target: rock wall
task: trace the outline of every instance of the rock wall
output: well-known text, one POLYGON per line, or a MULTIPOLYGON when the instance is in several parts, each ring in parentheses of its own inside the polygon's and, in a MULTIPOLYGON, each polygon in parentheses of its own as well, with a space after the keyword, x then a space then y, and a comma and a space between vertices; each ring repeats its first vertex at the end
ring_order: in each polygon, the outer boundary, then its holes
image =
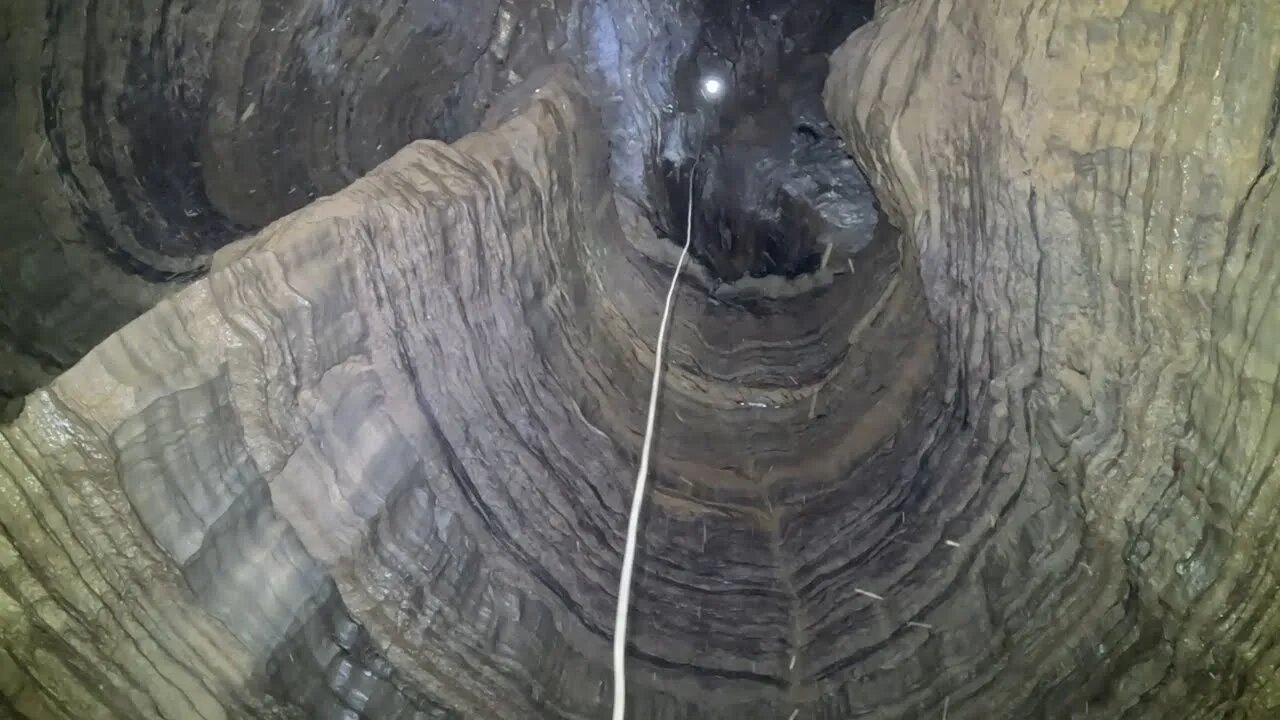
MULTIPOLYGON (((997 497, 957 509, 955 520, 982 537, 972 565, 933 603, 966 605, 985 631, 949 660, 938 686, 951 686, 950 717, 1270 718, 1279 714, 1280 556, 1275 547, 1280 429, 1275 417, 1280 360, 1279 256, 1280 204, 1274 163, 1280 100, 1280 8, 1271 2, 957 2, 910 0, 882 4, 876 21, 853 35, 836 55, 826 92, 829 114, 851 142, 881 201, 917 248, 925 289, 951 370, 946 392, 978 430, 965 464, 937 464, 938 471, 997 497)), ((943 434, 932 452, 945 456, 956 438, 943 434)))
MULTIPOLYGON (((677 249, 653 230, 650 175, 678 59, 697 45, 692 5, 606 2, 568 7, 490 4, 436 27, 443 6, 403 4, 339 14, 331 3, 142 8, 128 22, 98 6, 22 3, 0 12, 47 24, 32 36, 6 29, 5 44, 44 61, 4 66, 23 100, 0 111, 32 186, 26 197, 0 188, 4 213, 59 232, 3 258, 21 280, 4 286, 7 335, 25 383, 74 363, 0 430, 0 713, 32 718, 599 717, 605 712, 615 585, 660 305, 677 249), (400 75, 433 31, 470 66, 438 65, 419 88, 400 75), (203 97, 195 114, 142 112, 152 62, 177 83, 165 103, 203 97), (198 177, 143 162, 151 149, 181 165, 193 156, 160 129, 196 118, 198 177), (226 222, 209 236, 171 199, 196 186, 226 222), (182 285, 109 264, 90 238, 118 238, 117 248, 182 285), (70 38, 123 38, 163 51, 115 56, 70 38), (545 65, 563 31, 580 71, 545 65), (295 201, 280 178, 304 177, 313 191, 295 201), (262 103, 239 95, 243 78, 260 78, 262 103), (153 302, 157 304, 76 361, 86 348, 153 302), (529 70, 494 76, 503 56, 529 70), (396 146, 425 133, 455 141, 396 146), (477 106, 431 104, 464 92, 477 106), (360 130, 386 125, 390 146, 360 130), (281 147, 302 155, 266 162, 281 147)), ((1274 150, 1280 59, 1280 13, 1267 0, 996 3, 895 0, 833 57, 826 104, 892 220, 810 274, 723 283, 713 267, 694 263, 681 286, 633 609, 632 718, 1272 718, 1278 711, 1276 496, 1277 265, 1274 150)))
MULTIPOLYGON (((557 581, 609 585, 614 577, 587 564, 529 593, 543 537, 573 531, 555 516, 544 486, 523 531, 506 509, 485 511, 488 494, 535 480, 515 475, 520 457, 547 452, 532 403, 555 379, 529 370, 533 347, 562 341, 549 320, 566 309, 565 293, 585 293, 586 274, 564 283, 544 272, 550 260, 586 266, 590 244, 607 223, 601 144, 581 95, 555 84, 542 89, 529 114, 451 147, 432 142, 415 143, 363 180, 225 251, 214 272, 163 302, 115 335, 31 401, 3 436, 4 636, 0 683, 8 709, 28 717, 211 718, 365 712, 377 717, 542 716, 593 699, 603 681, 562 638, 585 634, 588 617, 555 616, 550 607, 557 581), (563 672, 596 681, 564 690, 540 682, 563 672), (495 427, 489 421, 496 401, 513 410, 495 427), (436 402, 456 390, 466 410, 436 402)), ((579 461, 599 474, 610 445, 579 421, 575 427, 596 450, 579 461)), ((608 510, 623 504, 614 491, 598 498, 608 510)), ((581 587, 559 590, 576 603, 581 587)), ((595 606, 606 606, 609 593, 598 590, 595 606)))
POLYGON ((15 170, 0 179, 0 214, 6 233, 0 260, 0 399, 21 395, 45 383, 124 323, 208 269, 211 253, 320 197, 340 190, 412 141, 425 138, 453 140, 477 128, 491 102, 529 73, 563 55, 572 39, 573 2, 393 0, 353 4, 331 0, 180 2, 141 0, 109 4, 59 0, 33 0, 0 7, 0 159, 15 170))
MULTIPOLYGON (((5 568, 4 697, 12 710, 33 717, 242 717, 363 712, 372 717, 591 717, 604 712, 617 570, 661 299, 677 249, 655 236, 631 203, 614 203, 603 128, 567 71, 539 73, 494 109, 486 130, 453 144, 415 143, 362 180, 215 254, 209 273, 113 335, 29 402, 18 421, 0 428, 7 490, 0 520, 13 562, 5 568)), ((901 635, 907 619, 928 610, 907 601, 888 610, 852 589, 891 585, 898 568, 869 562, 898 547, 849 526, 898 527, 903 498, 932 492, 910 479, 894 484, 939 405, 931 391, 933 345, 916 283, 888 230, 847 262, 800 279, 718 289, 705 268, 692 267, 682 289, 634 607, 631 713, 644 718, 774 718, 802 707, 824 713, 860 648, 901 635)), ((892 694, 897 685, 880 682, 867 703, 892 694)))
MULTIPOLYGON (((757 129, 749 142, 714 142, 730 149, 718 182, 711 157, 703 164, 704 202, 716 242, 746 257, 752 248, 725 242, 719 226, 732 222, 748 238, 754 225, 767 224, 777 265, 787 269, 816 260, 818 239, 856 248, 859 232, 875 223, 868 192, 842 154, 820 117, 819 85, 825 69, 808 54, 865 17, 868 10, 816 4, 747 7, 708 0, 558 0, 536 4, 504 0, 380 0, 371 4, 324 0, 181 2, 141 0, 110 4, 33 0, 0 7, 0 160, 15 170, 0 177, 0 277, 0 420, 10 417, 19 397, 49 381, 122 324, 207 271, 213 252, 322 196, 338 191, 415 139, 454 140, 478 128, 485 115, 538 69, 561 60, 576 65, 609 134, 611 176, 619 189, 668 235, 677 232, 684 215, 669 206, 664 152, 685 169, 721 118, 686 99, 698 79, 686 71, 716 46, 720 63, 736 67, 734 98, 773 93, 771 119, 741 100, 729 114, 757 129), (802 82, 780 95, 776 76, 796 55, 809 58, 802 82), (806 227, 811 239, 788 243, 779 220, 806 227), (814 138, 794 137, 789 113, 802 117, 814 138), (746 166, 757 181, 749 191, 733 183, 746 166), (785 219, 771 208, 788 203, 785 219)), ((765 259, 748 257, 747 266, 768 267, 765 259)), ((742 273, 722 257, 731 280, 742 273)))

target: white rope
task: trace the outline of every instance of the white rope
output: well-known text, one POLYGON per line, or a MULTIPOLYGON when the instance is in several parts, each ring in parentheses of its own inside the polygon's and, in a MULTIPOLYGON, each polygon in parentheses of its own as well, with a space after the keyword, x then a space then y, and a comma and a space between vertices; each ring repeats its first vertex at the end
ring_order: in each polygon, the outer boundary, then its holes
POLYGON ((652 385, 645 433, 631 508, 619 588, 613 648, 614 691, 613 720, 625 720, 625 654, 631 583, 635 559, 639 522, 646 485, 654 431, 666 335, 680 274, 686 261, 692 238, 693 195, 694 175, 698 164, 696 160, 689 181, 689 191, 686 241, 675 270, 667 296, 656 345, 652 385))

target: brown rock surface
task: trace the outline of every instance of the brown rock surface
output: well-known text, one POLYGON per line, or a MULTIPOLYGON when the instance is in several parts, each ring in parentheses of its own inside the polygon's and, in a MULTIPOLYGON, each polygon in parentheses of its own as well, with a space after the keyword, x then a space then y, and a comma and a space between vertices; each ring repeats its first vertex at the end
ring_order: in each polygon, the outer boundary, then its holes
MULTIPOLYGON (((988 619, 990 630, 949 661, 952 708, 1007 717, 1066 717, 1090 707, 1091 717, 1266 718, 1280 716, 1277 514, 1277 380, 1280 369, 1280 261, 1275 240, 1280 216, 1274 161, 1280 94, 1280 7, 1271 2, 973 3, 914 0, 885 9, 836 54, 825 97, 833 120, 849 138, 885 206, 917 248, 926 291, 950 368, 947 392, 981 430, 968 449, 970 467, 952 466, 953 481, 1008 497, 1000 503, 965 507, 961 521, 981 532, 980 548, 958 588, 936 599, 988 619), (983 512, 999 518, 981 529, 983 512)), ((956 446, 945 432, 935 454, 956 446)))
MULTIPOLYGON (((11 565, 8 702, 25 712, 140 717, 236 716, 279 705, 314 713, 344 707, 382 718, 405 712, 476 717, 581 716, 601 711, 624 507, 642 409, 628 399, 643 395, 657 304, 674 248, 648 235, 632 210, 619 216, 607 183, 603 135, 586 100, 560 74, 531 93, 532 107, 499 127, 449 145, 414 143, 368 177, 216 254, 211 273, 124 327, 29 402, 22 416, 6 429, 4 528, 18 565, 11 565), (55 621, 40 612, 48 601, 67 608, 55 621), (84 640, 72 646, 49 642, 64 633, 84 640)), ((834 482, 901 455, 882 445, 931 374, 932 344, 910 276, 897 275, 896 245, 887 237, 861 256, 859 275, 822 273, 777 298, 714 300, 695 273, 684 289, 664 418, 664 436, 635 605, 636 717, 775 716, 797 701, 819 700, 805 676, 840 664, 847 645, 828 633, 878 611, 844 604, 848 571, 832 567, 831 525, 801 520, 892 489, 834 482), (802 626, 797 609, 811 591, 811 585, 818 632, 802 626)))
MULTIPOLYGON (((4 52, 44 64, 0 67, 19 102, 0 108, 0 135, 15 138, 36 204, 0 189, 0 216, 26 223, 0 265, 31 270, 0 289, 0 397, 75 365, 28 397, 19 418, 0 427, 0 718, 594 718, 606 715, 614 593, 662 296, 677 252, 672 199, 690 164, 676 144, 751 131, 750 148, 726 145, 699 184, 701 206, 734 222, 774 210, 723 205, 740 179, 787 188, 813 228, 839 216, 841 169, 806 190, 803 163, 832 154, 817 129, 775 137, 777 108, 728 113, 714 133, 677 107, 679 78, 710 44, 782 41, 828 15, 819 2, 779 21, 677 0, 529 4, 375 3, 358 12, 334 2, 130 5, 136 17, 36 0, 0 9, 0 21, 45 22, 31 33, 0 29, 4 52), (184 94, 128 105, 150 61, 166 87, 199 86, 192 130, 154 135, 193 138, 200 176, 171 176, 186 150, 143 173, 147 123, 182 120, 124 111, 181 107, 184 94), (151 36, 173 54, 111 63, 43 49, 45 36, 103 58, 102 47, 151 36), (190 179, 225 222, 208 235, 165 193, 190 179), (470 63, 405 75, 406 60, 450 48, 470 63), (61 98, 42 105, 41 81, 54 78, 61 98), (285 190, 301 178, 312 191, 295 202, 285 190)), ((893 223, 852 233, 816 271, 736 277, 766 245, 706 247, 681 286, 635 585, 630 718, 1272 718, 1280 714, 1276 528, 1280 431, 1271 419, 1280 367, 1274 145, 1280 76, 1280 9, 1272 3, 896 0, 833 56, 825 103, 893 223)), ((751 83, 786 77, 764 56, 740 58, 751 83)), ((798 264, 814 231, 786 247, 798 264)))

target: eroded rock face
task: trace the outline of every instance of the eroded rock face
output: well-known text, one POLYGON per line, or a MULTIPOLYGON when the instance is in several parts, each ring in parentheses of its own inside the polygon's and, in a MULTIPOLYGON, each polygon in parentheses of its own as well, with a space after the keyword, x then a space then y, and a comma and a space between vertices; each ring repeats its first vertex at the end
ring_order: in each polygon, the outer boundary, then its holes
POLYGON ((113 330, 208 268, 211 253, 319 197, 340 190, 414 139, 455 139, 475 129, 496 95, 571 48, 572 1, 539 3, 427 0, 356 3, 302 0, 269 3, 136 1, 101 6, 66 0, 33 0, 0 8, 0 134, 6 166, 16 169, 0 180, 0 216, 7 232, 0 254, 0 398, 24 394, 67 367, 113 330))
POLYGON ((965 607, 978 630, 959 645, 938 631, 948 657, 929 691, 950 694, 953 717, 1096 717, 1265 718, 1280 713, 1276 529, 1279 430, 1275 422, 1280 314, 1272 299, 1280 283, 1275 155, 1280 57, 1280 9, 1272 2, 980 3, 910 0, 883 6, 875 24, 855 34, 836 56, 825 96, 833 120, 856 144, 858 157, 887 208, 918 249, 925 288, 951 370, 946 392, 956 416, 927 450, 940 483, 964 488, 970 499, 940 509, 930 522, 966 535, 952 583, 932 590, 938 607, 965 607))
MULTIPOLYGON (((632 613, 631 718, 1271 717, 1276 709, 1274 470, 1280 435, 1269 421, 1280 354, 1271 340, 1278 14, 1265 0, 1245 0, 1227 10, 1203 1, 1167 8, 1145 0, 1115 9, 1068 1, 994 5, 921 0, 880 3, 879 16, 834 57, 826 92, 831 119, 848 140, 901 234, 869 223, 800 277, 727 278, 709 261, 690 268, 680 293, 632 613)), ((113 305, 120 321, 160 301, 31 398, 12 424, 0 426, 0 711, 31 718, 603 717, 616 580, 660 306, 676 250, 655 183, 658 153, 680 121, 674 67, 698 54, 701 10, 690 3, 604 1, 559 9, 486 3, 443 34, 475 63, 450 75, 446 63, 433 97, 378 52, 395 46, 403 14, 422 9, 390 4, 365 16, 301 3, 275 24, 253 17, 254 40, 219 34, 212 47, 267 43, 268 105, 208 103, 203 120, 235 118, 234 127, 279 127, 299 82, 306 98, 323 104, 325 92, 298 79, 330 67, 296 53, 326 48, 362 59, 332 76, 336 85, 421 104, 462 91, 479 106, 434 106, 385 119, 393 144, 377 151, 358 114, 321 146, 315 132, 297 136, 298 165, 326 197, 294 205, 226 176, 221 240, 120 229, 120 247, 171 252, 202 275, 133 286, 147 302, 113 305), (529 69, 486 85, 496 47, 529 69), (578 69, 548 65, 561 27, 578 69), (541 30, 504 43, 504 11, 541 30), (420 132, 451 138, 394 151, 420 132), (263 34, 286 26, 306 44, 263 34)), ((87 196, 79 215, 40 205, 72 238, 88 213, 142 210, 184 184, 87 196)), ((273 135, 224 137, 212 157, 256 167, 263 150, 296 141, 273 135)), ((106 16, 5 9, 116 38, 106 16)), ((55 163, 59 179, 104 173, 105 162, 51 161, 52 143, 27 161, 55 163)), ((75 312, 93 286, 51 303, 95 333, 104 322, 75 312)), ((121 143, 68 142, 65 151, 144 157, 121 143)), ((92 268, 95 255, 67 246, 68 278, 92 268)), ((185 19, 157 37, 180 37, 215 25, 185 19)), ((105 127, 127 132, 107 108, 98 108, 105 127)), ((20 103, 4 122, 37 116, 20 103)))
MULTIPOLYGON (((788 271, 815 258, 819 241, 854 247, 876 220, 866 188, 840 151, 819 117, 822 62, 796 75, 791 58, 823 51, 869 14, 869 2, 834 10, 822 3, 743 10, 714 0, 556 0, 549 2, 422 0, 356 3, 334 0, 179 2, 134 0, 123 5, 91 5, 63 0, 34 0, 0 7, 0 159, 15 170, 0 177, 0 222, 6 230, 0 262, 0 420, 11 416, 10 401, 49 381, 122 324, 207 271, 213 252, 322 196, 338 191, 416 138, 453 140, 478 128, 485 116, 538 69, 563 60, 577 66, 611 137, 611 175, 620 190, 670 236, 684 227, 668 206, 663 153, 674 154, 676 167, 691 163, 694 128, 716 125, 711 113, 682 101, 681 70, 706 53, 710 36, 732 44, 723 60, 738 67, 744 95, 779 87, 778 76, 805 90, 799 105, 777 95, 768 105, 773 116, 794 107, 826 140, 818 151, 794 139, 785 118, 751 143, 714 143, 730 149, 722 179, 750 167, 762 190, 707 188, 702 204, 716 209, 711 228, 734 226, 738 241, 705 232, 744 259, 716 255, 730 280, 744 268, 788 271), (780 220, 805 229, 804 240, 789 241, 780 220), (767 244, 780 259, 769 266, 754 246, 767 244), (754 237, 763 216, 771 238, 754 237)), ((735 116, 753 116, 759 108, 735 99, 735 116)))
MULTIPOLYGON (((497 129, 443 144, 415 143, 365 179, 217 253, 211 273, 124 328, 29 402, 21 418, 5 429, 3 525, 12 563, 5 680, 10 706, 30 716, 84 711, 106 717, 240 716, 294 710, 309 718, 346 709, 376 717, 577 717, 602 713, 620 546, 642 408, 657 307, 675 251, 609 191, 603 128, 567 70, 526 91, 532 105, 497 129), (64 598, 65 608, 49 618, 41 598, 64 598)), ((889 487, 868 485, 915 446, 883 444, 927 392, 934 349, 912 273, 899 274, 898 244, 887 234, 858 255, 858 273, 830 269, 780 288, 740 288, 733 299, 711 297, 706 271, 691 273, 674 335, 662 444, 636 590, 632 710, 636 717, 777 717, 799 704, 825 704, 810 677, 839 671, 847 645, 831 634, 870 612, 867 603, 848 605, 848 570, 827 567, 840 549, 822 516, 841 506, 847 522, 889 487)))

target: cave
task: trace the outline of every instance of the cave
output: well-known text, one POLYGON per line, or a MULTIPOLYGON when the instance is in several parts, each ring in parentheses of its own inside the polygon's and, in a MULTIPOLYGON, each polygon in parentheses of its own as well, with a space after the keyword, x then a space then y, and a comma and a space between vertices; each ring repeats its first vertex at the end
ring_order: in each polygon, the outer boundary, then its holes
POLYGON ((1261 719, 1280 718, 1280 419, 1280 203, 1274 154, 1280 119, 1280 7, 1272 1, 632 0, 21 1, 0 8, 0 212, 0 718, 85 720, 606 718, 619 577, 667 286, 680 266, 626 636, 629 719, 1261 719))

